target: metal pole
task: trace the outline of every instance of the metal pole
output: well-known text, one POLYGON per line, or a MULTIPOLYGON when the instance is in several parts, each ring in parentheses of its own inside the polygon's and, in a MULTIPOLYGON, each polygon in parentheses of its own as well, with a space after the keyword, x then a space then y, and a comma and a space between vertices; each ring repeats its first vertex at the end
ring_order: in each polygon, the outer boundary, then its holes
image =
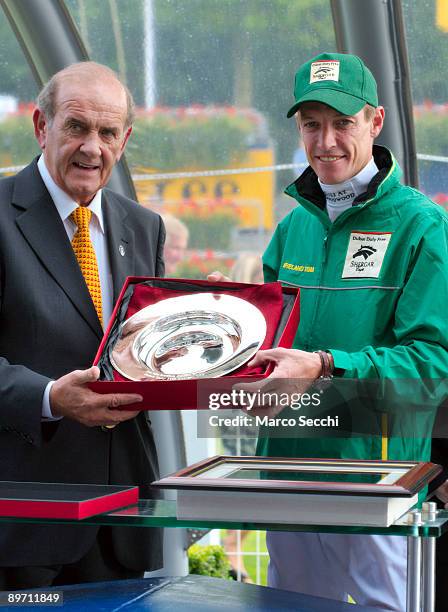
MULTIPOLYGON (((436 537, 423 537, 422 548, 422 612, 434 612, 435 608, 435 557, 436 537)), ((424 502, 422 505, 422 518, 425 523, 434 522, 437 518, 437 504, 434 502, 424 502)))
POLYGON ((422 524, 422 515, 420 511, 415 510, 410 512, 408 519, 408 523, 415 526, 413 535, 407 536, 407 597, 406 612, 421 612, 421 577, 422 555, 422 544, 418 526, 422 524))
POLYGON ((435 608, 435 552, 436 542, 434 537, 423 538, 422 547, 423 554, 422 559, 422 612, 434 612, 435 608))
POLYGON ((145 108, 150 109, 154 108, 156 104, 155 64, 155 34, 154 13, 153 0, 144 0, 144 41, 145 63, 145 108))
POLYGON ((417 536, 408 536, 407 540, 408 544, 407 563, 407 599, 406 612, 420 612, 421 602, 421 575, 420 575, 422 555, 421 546, 421 539, 417 536))

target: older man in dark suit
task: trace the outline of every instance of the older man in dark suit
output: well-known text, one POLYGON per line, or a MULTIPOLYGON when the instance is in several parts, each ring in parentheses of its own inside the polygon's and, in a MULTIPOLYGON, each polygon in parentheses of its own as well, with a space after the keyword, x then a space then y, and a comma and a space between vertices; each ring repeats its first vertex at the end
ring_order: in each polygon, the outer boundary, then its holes
MULTIPOLYGON (((132 394, 96 395, 85 384, 98 378, 99 368, 90 367, 120 288, 127 275, 163 275, 164 227, 159 217, 130 200, 104 188, 115 163, 120 159, 132 129, 133 99, 112 70, 91 61, 70 66, 56 74, 41 92, 33 118, 36 137, 43 154, 16 176, 0 180, 0 480, 112 484, 139 484, 145 497, 145 486, 157 477, 157 461, 152 433, 144 412, 114 410, 117 406, 138 402, 142 397, 132 394)), ((157 530, 57 525, 45 526, 10 524, 0 528, 0 590, 88 581, 134 577, 161 566, 160 534, 157 530)))

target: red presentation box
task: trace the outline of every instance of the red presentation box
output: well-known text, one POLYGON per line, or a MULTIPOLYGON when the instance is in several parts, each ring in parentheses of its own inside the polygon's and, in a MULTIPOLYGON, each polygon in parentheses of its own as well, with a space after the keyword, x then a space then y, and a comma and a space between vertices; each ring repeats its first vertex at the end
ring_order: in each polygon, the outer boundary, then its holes
POLYGON ((138 487, 110 485, 56 483, 18 482, 0 481, 0 516, 7 517, 64 519, 79 520, 132 505, 138 503, 139 493, 138 487))
MULTIPOLYGON (((115 327, 124 320, 122 302, 130 292, 142 287, 150 294, 152 290, 143 284, 149 281, 165 287, 167 297, 173 297, 173 291, 189 293, 191 290, 216 291, 237 295, 244 290, 264 291, 260 287, 270 287, 280 292, 283 299, 283 308, 280 320, 280 328, 276 329, 274 346, 290 348, 294 340, 300 318, 299 293, 298 288, 281 287, 279 283, 271 283, 267 285, 257 285, 228 282, 212 283, 202 280, 180 279, 166 279, 147 277, 128 277, 124 284, 94 361, 94 365, 108 364, 108 343, 115 327)), ((198 386, 202 384, 211 388, 211 383, 216 391, 228 391, 231 385, 241 381, 258 381, 269 375, 271 369, 261 372, 251 373, 240 369, 220 378, 177 380, 162 381, 158 380, 135 381, 127 380, 114 372, 114 380, 100 380, 89 384, 90 389, 98 393, 137 393, 143 396, 143 402, 121 407, 125 410, 155 410, 206 409, 207 407, 198 404, 198 386)), ((162 291, 162 300, 164 290, 159 287, 154 289, 158 296, 162 291)), ((264 314, 267 321, 270 316, 269 307, 264 314)), ((271 348, 272 344, 261 346, 265 349, 271 348)))

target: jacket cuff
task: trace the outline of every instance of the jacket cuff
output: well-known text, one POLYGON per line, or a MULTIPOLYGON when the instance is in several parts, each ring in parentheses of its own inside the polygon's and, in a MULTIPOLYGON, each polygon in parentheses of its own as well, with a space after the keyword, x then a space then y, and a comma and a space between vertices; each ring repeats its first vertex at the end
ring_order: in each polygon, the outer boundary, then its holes
POLYGON ((336 376, 339 369, 343 371, 341 375, 344 378, 353 378, 353 364, 352 359, 349 353, 342 351, 334 349, 327 349, 333 357, 334 363, 334 371, 336 376))

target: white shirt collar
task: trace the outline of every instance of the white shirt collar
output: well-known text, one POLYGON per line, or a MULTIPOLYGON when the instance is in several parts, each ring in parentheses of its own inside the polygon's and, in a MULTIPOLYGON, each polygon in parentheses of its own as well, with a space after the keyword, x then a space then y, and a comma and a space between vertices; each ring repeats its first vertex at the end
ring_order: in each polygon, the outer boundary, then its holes
POLYGON ((326 208, 331 221, 334 222, 337 218, 341 214, 352 206, 355 198, 366 191, 371 180, 377 173, 378 169, 374 160, 373 156, 363 169, 356 175, 350 179, 342 183, 334 184, 325 184, 319 179, 319 183, 326 197, 326 208))
MULTIPOLYGON (((65 221, 69 218, 71 214, 79 205, 65 192, 56 184, 49 172, 44 159, 43 153, 38 160, 38 168, 42 179, 55 205, 62 220, 65 221)), ((100 189, 96 194, 88 206, 94 216, 97 220, 102 233, 104 234, 104 221, 101 203, 102 199, 102 190, 100 189)))
POLYGON ((379 170, 372 155, 370 160, 358 174, 342 183, 334 184, 325 184, 319 178, 318 181, 324 193, 339 191, 345 189, 350 189, 354 191, 355 197, 367 190, 369 184, 373 177, 377 174, 379 170))

